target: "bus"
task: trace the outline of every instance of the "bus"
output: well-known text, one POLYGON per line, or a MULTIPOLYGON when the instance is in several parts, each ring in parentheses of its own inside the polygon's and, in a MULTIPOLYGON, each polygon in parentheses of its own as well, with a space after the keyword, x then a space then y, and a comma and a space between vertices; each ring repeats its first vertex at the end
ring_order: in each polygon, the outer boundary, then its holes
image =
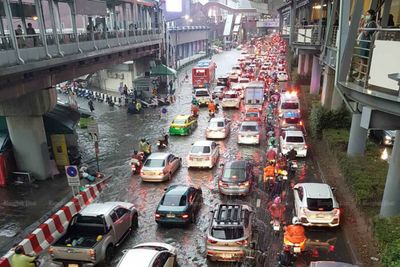
POLYGON ((202 60, 197 63, 197 65, 192 68, 192 80, 193 88, 210 88, 213 83, 214 83, 215 79, 215 75, 216 65, 212 60, 208 59, 206 60, 202 60))

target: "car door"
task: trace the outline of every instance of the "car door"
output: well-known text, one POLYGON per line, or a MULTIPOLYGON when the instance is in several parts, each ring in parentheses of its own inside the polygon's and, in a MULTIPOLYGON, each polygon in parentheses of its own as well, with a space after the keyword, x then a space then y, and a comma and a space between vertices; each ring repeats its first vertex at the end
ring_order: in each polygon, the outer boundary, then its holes
POLYGON ((115 236, 116 241, 119 241, 121 238, 123 234, 123 229, 119 226, 121 225, 121 221, 119 221, 119 219, 118 215, 117 215, 115 210, 113 210, 109 215, 113 223, 113 229, 115 236))
POLYGON ((178 164, 175 156, 171 154, 169 154, 168 159, 167 158, 169 167, 171 173, 174 173, 176 171, 177 167, 178 164))
POLYGON ((303 207, 302 203, 304 196, 304 191, 302 187, 303 186, 299 186, 295 188, 294 193, 294 201, 295 207, 296 215, 297 217, 299 213, 299 209, 303 207))
POLYGON ((117 222, 114 223, 115 226, 120 228, 120 231, 119 231, 121 235, 119 238, 120 240, 124 234, 128 231, 131 226, 131 211, 122 207, 119 207, 115 209, 115 213, 117 214, 118 218, 117 222))
POLYGON ((215 163, 216 162, 218 157, 219 151, 217 144, 214 142, 211 143, 212 157, 213 163, 215 163))

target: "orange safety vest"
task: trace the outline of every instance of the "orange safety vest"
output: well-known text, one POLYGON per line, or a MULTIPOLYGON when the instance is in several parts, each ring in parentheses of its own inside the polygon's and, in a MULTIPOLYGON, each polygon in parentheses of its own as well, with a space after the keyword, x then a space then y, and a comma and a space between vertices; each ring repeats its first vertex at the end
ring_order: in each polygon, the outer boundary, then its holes
POLYGON ((290 242, 296 244, 298 244, 304 242, 306 239, 304 227, 300 225, 288 225, 284 234, 284 238, 290 242))
POLYGON ((264 176, 266 177, 270 177, 275 176, 275 170, 274 166, 270 165, 264 168, 264 176))

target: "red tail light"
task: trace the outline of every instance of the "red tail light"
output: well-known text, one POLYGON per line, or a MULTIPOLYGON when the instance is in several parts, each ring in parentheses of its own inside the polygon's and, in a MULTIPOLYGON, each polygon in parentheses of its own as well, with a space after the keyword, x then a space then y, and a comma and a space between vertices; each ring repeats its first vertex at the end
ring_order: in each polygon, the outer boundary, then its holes
POLYGON ((158 219, 162 216, 161 215, 156 213, 155 216, 156 219, 158 219))
POLYGON ((335 246, 334 245, 330 245, 328 251, 330 252, 334 252, 335 250, 335 246))
POLYGON ((243 240, 241 241, 240 241, 235 242, 239 245, 243 246, 247 246, 248 245, 248 241, 247 240, 243 240))
POLYGON ((184 214, 181 216, 184 220, 185 219, 189 218, 189 215, 188 214, 184 214))
POLYGON ((212 244, 216 244, 218 242, 216 241, 211 239, 207 239, 207 242, 212 244))
POLYGON ((306 145, 304 145, 304 149, 307 149, 309 147, 306 145))

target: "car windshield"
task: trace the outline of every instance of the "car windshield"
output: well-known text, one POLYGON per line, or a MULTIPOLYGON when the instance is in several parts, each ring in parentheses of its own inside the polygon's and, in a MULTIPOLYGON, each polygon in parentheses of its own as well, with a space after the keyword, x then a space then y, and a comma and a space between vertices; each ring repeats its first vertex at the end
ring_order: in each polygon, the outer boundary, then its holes
POLYGON ((207 91, 205 90, 199 90, 195 92, 195 95, 198 96, 208 96, 209 95, 207 91))
POLYGON ((222 121, 211 121, 209 125, 209 128, 213 129, 218 128, 224 127, 224 122, 222 121))
POLYGON ((307 198, 307 205, 309 210, 314 211, 329 211, 333 210, 333 202, 331 198, 327 199, 321 199, 311 198, 307 198))
POLYGON ((245 169, 241 168, 225 168, 224 171, 222 178, 222 181, 229 182, 242 182, 246 180, 246 178, 245 169))
POLYGON ((293 143, 304 143, 304 141, 303 137, 299 136, 287 136, 286 138, 286 142, 293 143))
POLYGON ((242 238, 244 236, 244 232, 243 227, 226 227, 222 228, 212 228, 211 235, 215 238, 225 240, 229 240, 242 238))
POLYGON ((175 120, 171 123, 173 124, 182 125, 182 124, 186 124, 186 119, 182 118, 176 118, 178 119, 173 119, 175 120))
POLYGON ((241 131, 248 132, 258 132, 258 127, 255 125, 242 125, 241 127, 241 131))
POLYGON ((149 167, 164 167, 165 165, 165 160, 161 159, 147 159, 144 165, 144 166, 149 167))
POLYGON ((186 195, 176 195, 166 194, 161 201, 161 205, 166 206, 186 206, 186 195))
POLYGON ((256 112, 248 112, 247 114, 246 112, 246 117, 254 118, 258 117, 258 113, 256 112))
POLYGON ((208 146, 193 146, 191 150, 191 153, 209 153, 211 152, 211 148, 208 146))
POLYGON ((281 107, 283 109, 298 109, 299 107, 298 103, 296 102, 284 102, 281 107))

